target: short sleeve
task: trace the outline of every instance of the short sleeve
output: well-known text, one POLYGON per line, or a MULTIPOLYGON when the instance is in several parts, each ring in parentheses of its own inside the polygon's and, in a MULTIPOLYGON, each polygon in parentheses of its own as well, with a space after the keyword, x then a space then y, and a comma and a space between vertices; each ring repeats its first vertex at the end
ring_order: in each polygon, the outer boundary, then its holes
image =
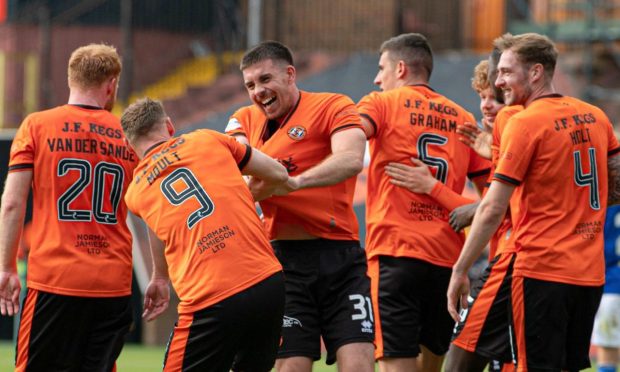
POLYGON ((607 122, 608 140, 608 156, 612 156, 618 154, 620 151, 620 145, 612 127, 611 123, 607 122))
POLYGON ((243 125, 244 120, 243 117, 244 117, 243 112, 245 111, 245 107, 236 111, 230 118, 225 129, 225 133, 229 135, 245 135, 247 138, 246 130, 243 125))
POLYGON ((534 136, 530 134, 527 127, 524 123, 520 123, 517 118, 511 118, 508 122, 501 136, 500 145, 500 151, 496 170, 493 179, 502 182, 518 186, 525 179, 532 157, 538 146, 538 141, 534 136))
POLYGON ((215 132, 212 132, 215 138, 221 143, 228 148, 232 155, 238 165, 239 169, 242 169, 246 166, 250 159, 252 154, 252 147, 248 145, 240 143, 232 137, 215 132))
POLYGON ((367 95, 360 100, 357 106, 360 115, 366 119, 373 127, 375 135, 376 136, 380 128, 379 124, 383 121, 384 115, 384 106, 382 101, 378 92, 374 92, 367 95))
POLYGON ((337 95, 335 99, 330 102, 329 113, 329 126, 328 130, 331 136, 332 135, 337 132, 344 130, 355 128, 363 129, 358 111, 353 101, 348 97, 341 95, 337 95))
POLYGON ((35 150, 35 143, 32 125, 32 117, 28 116, 24 121, 19 128, 13 140, 10 151, 9 168, 9 172, 16 171, 21 171, 31 169, 34 167, 35 150))

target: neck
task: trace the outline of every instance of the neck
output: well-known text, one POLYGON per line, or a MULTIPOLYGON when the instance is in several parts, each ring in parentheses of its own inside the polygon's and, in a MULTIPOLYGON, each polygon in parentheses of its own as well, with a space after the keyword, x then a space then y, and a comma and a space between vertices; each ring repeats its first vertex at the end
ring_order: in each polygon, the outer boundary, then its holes
POLYGON ((538 87, 534 88, 526 101, 523 106, 525 107, 529 106, 532 102, 541 97, 553 94, 557 93, 556 92, 552 85, 548 84, 546 84, 538 87))
POLYGON ((400 80, 400 86, 406 86, 419 85, 424 84, 422 85, 427 85, 429 84, 428 80, 420 77, 415 76, 411 76, 411 77, 404 79, 400 80))
POLYGON ((84 105, 93 106, 97 107, 104 108, 106 100, 105 94, 102 94, 96 90, 82 90, 71 88, 68 103, 75 105, 84 105))
POLYGON ((280 125, 287 118, 288 118, 296 106, 300 98, 300 92, 299 88, 295 86, 292 92, 293 100, 289 109, 286 113, 286 114, 281 117, 277 118, 276 120, 280 125))
POLYGON ((136 140, 132 145, 133 148, 137 155, 140 160, 144 158, 146 154, 146 152, 150 150, 155 146, 170 139, 172 136, 157 135, 159 136, 136 140))

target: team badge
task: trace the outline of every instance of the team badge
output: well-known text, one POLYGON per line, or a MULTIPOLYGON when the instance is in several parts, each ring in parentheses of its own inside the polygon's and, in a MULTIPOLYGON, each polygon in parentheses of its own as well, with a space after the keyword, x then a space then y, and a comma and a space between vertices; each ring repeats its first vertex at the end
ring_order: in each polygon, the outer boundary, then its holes
POLYGON ((290 138, 294 140, 298 141, 304 138, 306 134, 306 130, 304 127, 300 126, 296 126, 291 128, 290 128, 287 133, 290 138))

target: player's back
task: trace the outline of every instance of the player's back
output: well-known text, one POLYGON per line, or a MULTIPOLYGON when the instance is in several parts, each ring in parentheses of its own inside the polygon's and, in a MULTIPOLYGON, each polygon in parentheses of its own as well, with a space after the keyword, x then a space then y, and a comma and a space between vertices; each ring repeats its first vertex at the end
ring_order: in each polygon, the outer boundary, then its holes
POLYGON ((375 135, 369 139, 371 162, 369 167, 367 209, 367 248, 371 254, 386 254, 420 258, 438 265, 449 267, 455 262, 463 243, 463 235, 455 233, 448 224, 448 211, 427 195, 414 193, 392 184, 384 169, 388 163, 395 162, 412 165, 410 158, 414 157, 428 164, 437 179, 458 193, 462 193, 468 173, 471 177, 488 172, 490 164, 478 156, 467 146, 458 140, 456 128, 466 122, 475 122, 473 116, 455 103, 424 85, 404 87, 380 93, 372 93, 362 99, 358 105, 361 114, 375 126, 375 135))
POLYGON ((179 313, 191 312, 204 308, 253 285, 282 269, 272 251, 261 223, 256 212, 252 196, 240 172, 251 155, 250 147, 238 143, 231 137, 208 130, 199 130, 159 144, 149 150, 138 166, 126 198, 129 208, 143 219, 147 224, 166 245, 165 252, 171 280, 181 300, 179 313))
POLYGON ((32 114, 25 119, 14 140, 11 150, 10 170, 33 169, 33 201, 32 242, 28 265, 28 287, 59 294, 90 297, 106 297, 128 295, 131 291, 131 236, 126 224, 127 208, 122 200, 138 158, 124 143, 119 120, 106 110, 85 106, 65 105, 53 109, 32 114))
POLYGON ((603 226, 607 196, 607 162, 608 152, 616 149, 617 145, 610 122, 600 109, 574 98, 553 95, 537 99, 521 112, 511 118, 502 136, 499 166, 495 175, 496 179, 518 185, 511 201, 512 219, 518 256, 514 270, 539 279, 584 285, 601 285, 604 279, 602 248, 603 242, 603 226))

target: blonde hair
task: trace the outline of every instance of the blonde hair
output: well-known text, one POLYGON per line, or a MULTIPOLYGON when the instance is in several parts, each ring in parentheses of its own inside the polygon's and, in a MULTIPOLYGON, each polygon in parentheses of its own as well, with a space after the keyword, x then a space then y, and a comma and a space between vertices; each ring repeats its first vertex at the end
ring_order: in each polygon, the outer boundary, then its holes
POLYGON ((138 138, 147 135, 155 125, 165 120, 167 116, 161 102, 147 97, 138 100, 125 109, 121 117, 121 125, 126 138, 130 143, 134 143, 138 138))
POLYGON ((475 91, 479 93, 484 90, 491 86, 489 79, 488 73, 489 69, 489 64, 488 60, 483 60, 478 63, 474 69, 471 86, 475 91))
POLYGON ((88 44, 90 45, 80 47, 71 54, 68 65, 68 80, 69 86, 75 86, 83 88, 89 88, 99 86, 107 80, 111 78, 119 76, 122 68, 121 60, 115 48, 105 44, 88 44))
POLYGON ((546 36, 535 33, 527 33, 516 35, 507 33, 494 40, 494 45, 502 52, 509 50, 513 51, 517 56, 520 62, 524 63, 526 68, 538 63, 542 65, 546 75, 550 80, 553 76, 558 56, 558 51, 553 41, 546 36))

